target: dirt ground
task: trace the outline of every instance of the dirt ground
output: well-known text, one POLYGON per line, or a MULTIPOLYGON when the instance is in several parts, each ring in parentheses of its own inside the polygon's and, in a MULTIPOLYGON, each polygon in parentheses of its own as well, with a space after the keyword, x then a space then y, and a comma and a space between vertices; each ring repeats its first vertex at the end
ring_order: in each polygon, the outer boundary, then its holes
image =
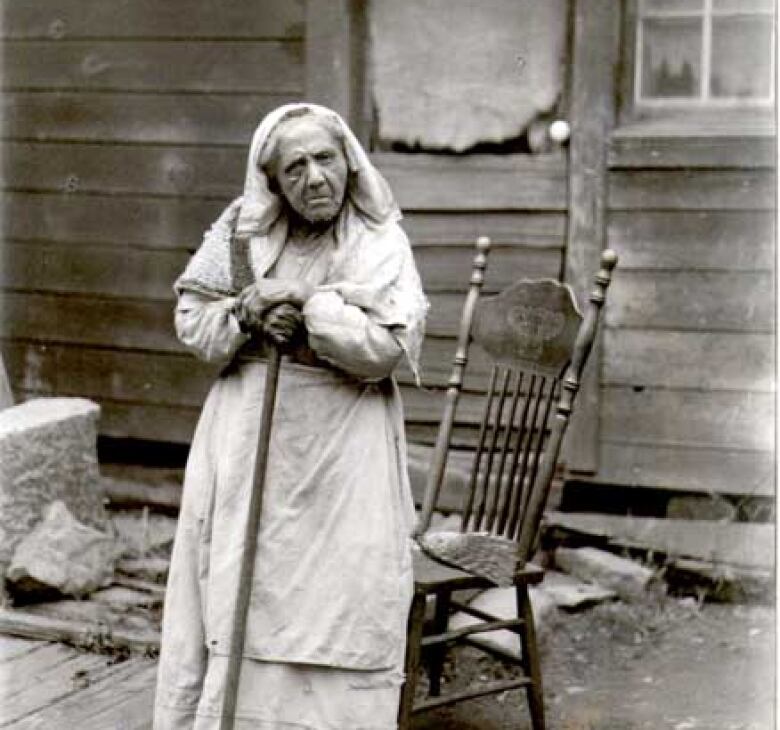
MULTIPOLYGON (((640 605, 619 602, 603 604, 575 614, 557 613, 544 631, 541 644, 548 727, 552 730, 768 730, 775 728, 775 623, 773 607, 752 605, 698 604, 692 599, 664 598, 640 605)), ((527 730, 531 728, 523 691, 515 691, 417 715, 414 730, 527 730)), ((461 678, 452 679, 452 668, 460 668, 464 676, 493 679, 507 676, 506 666, 468 647, 450 655, 445 671, 450 687, 461 686, 461 678)))

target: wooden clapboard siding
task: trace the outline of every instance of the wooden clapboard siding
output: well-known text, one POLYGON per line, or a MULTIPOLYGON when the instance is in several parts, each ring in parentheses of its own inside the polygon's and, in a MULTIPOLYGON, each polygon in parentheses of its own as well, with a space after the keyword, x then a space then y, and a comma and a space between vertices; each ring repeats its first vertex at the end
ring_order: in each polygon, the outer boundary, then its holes
POLYGON ((278 104, 304 96, 304 2, 300 0, 263 0, 257 3, 188 2, 33 0, 4 6, 3 39, 3 188, 2 348, 16 393, 21 397, 58 394, 91 396, 103 406, 102 434, 185 442, 190 439, 197 413, 214 371, 185 352, 173 333, 173 283, 208 227, 229 200, 241 192, 248 142, 259 119, 278 104))
POLYGON ((203 232, 218 215, 228 200, 208 200, 187 198, 155 199, 138 194, 117 196, 96 196, 80 194, 3 193, 5 215, 2 221, 4 240, 30 240, 59 242, 65 244, 95 244, 154 249, 197 248, 202 238, 203 232))
POLYGON ((120 350, 70 344, 59 345, 48 342, 6 340, 1 342, 3 359, 10 376, 21 390, 70 396, 81 395, 121 402, 200 407, 206 392, 217 373, 215 366, 197 360, 187 353, 165 353, 136 350, 120 350))
POLYGON ((466 157, 414 154, 379 153, 373 155, 373 159, 390 184, 402 209, 447 211, 452 210, 566 210, 566 160, 560 155, 470 155, 466 157))
POLYGON ((183 349, 174 336, 173 327, 173 302, 140 299, 102 298, 91 296, 66 296, 59 293, 36 293, 5 291, 3 297, 3 312, 0 321, 0 337, 11 339, 29 339, 39 342, 69 343, 127 349, 139 349, 168 352, 179 352, 183 349))
POLYGON ((664 488, 696 492, 770 496, 774 495, 775 467, 773 452, 685 446, 665 446, 602 441, 600 445, 600 468, 599 477, 603 482, 635 487, 664 488))
POLYGON ((11 142, 4 145, 2 165, 11 174, 2 181, 6 187, 13 185, 15 190, 43 193, 75 192, 117 196, 137 195, 142 192, 145 199, 152 196, 217 197, 228 198, 239 194, 242 188, 247 154, 246 146, 174 146, 105 145, 101 143, 25 142, 11 142))
POLYGON ((257 93, 224 95, 180 93, 157 94, 149 92, 127 94, 119 91, 86 93, 81 91, 9 91, 3 94, 2 127, 6 138, 46 141, 53 140, 167 144, 233 144, 248 145, 254 127, 265 114, 281 104, 298 99, 298 94, 257 93))
POLYGON ((611 169, 670 169, 691 168, 714 169, 722 168, 741 169, 764 168, 770 166, 775 157, 774 120, 771 112, 757 110, 723 109, 707 114, 676 114, 668 113, 628 123, 613 131, 608 148, 608 161, 611 169))
POLYGON ((774 171, 763 169, 721 170, 649 170, 613 171, 610 176, 609 204, 612 210, 725 210, 773 210, 775 203, 775 178, 774 171))
POLYGON ((3 9, 2 39, 53 39, 67 41, 73 39, 134 38, 158 38, 187 40, 225 38, 264 39, 302 39, 304 35, 303 16, 303 0, 263 0, 250 6, 244 3, 229 2, 216 4, 211 0, 188 0, 185 6, 174 2, 161 3, 156 0, 104 0, 87 4, 82 0, 27 0, 5 3, 3 9))
POLYGON ((173 300, 172 283, 186 265, 189 255, 185 250, 124 249, 116 246, 75 245, 65 246, 47 241, 32 241, 23 243, 7 243, 5 249, 6 261, 0 272, 0 286, 9 289, 31 291, 47 291, 61 293, 90 294, 118 297, 173 300))
POLYGON ((639 388, 665 388, 771 392, 774 387, 775 374, 774 351, 774 336, 769 333, 735 332, 688 332, 640 329, 606 328, 604 340, 604 360, 603 383, 610 385, 626 385, 639 388))
POLYGON ((610 147, 608 243, 621 257, 607 307, 601 394, 600 470, 595 480, 609 483, 733 494, 772 494, 774 488, 775 290, 775 187, 772 157, 764 155, 773 139, 763 126, 740 135, 715 128, 688 134, 685 126, 645 122, 636 129, 615 132, 610 147))
POLYGON ((611 211, 608 228, 609 243, 619 253, 621 271, 639 269, 691 270, 696 271, 708 270, 732 272, 739 271, 772 271, 775 259, 775 230, 774 213, 769 211, 710 211, 643 211, 639 214, 626 211, 611 211))
POLYGON ((5 89, 43 90, 118 91, 125 94, 139 92, 164 93, 197 92, 224 95, 233 93, 254 95, 259 87, 266 93, 298 94, 303 85, 303 45, 301 40, 289 41, 201 41, 196 44, 166 41, 132 40, 114 40, 108 41, 4 41, 2 50, 4 65, 2 84, 5 89))
POLYGON ((650 273, 625 269, 617 278, 610 292, 611 300, 606 319, 607 325, 614 327, 642 327, 671 330, 741 331, 772 332, 774 328, 773 279, 772 272, 752 272, 663 270, 650 273))
POLYGON ((602 436, 605 442, 670 446, 706 447, 739 450, 771 450, 774 443, 773 425, 774 395, 770 393, 705 390, 643 389, 609 386, 603 389, 602 436))

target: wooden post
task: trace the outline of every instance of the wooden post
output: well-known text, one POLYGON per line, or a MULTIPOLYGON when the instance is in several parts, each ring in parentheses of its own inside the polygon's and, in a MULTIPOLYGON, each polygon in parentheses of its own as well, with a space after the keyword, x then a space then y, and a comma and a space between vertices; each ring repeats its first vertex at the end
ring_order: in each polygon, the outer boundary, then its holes
POLYGON ((365 114, 366 78, 366 55, 365 2, 361 0, 307 0, 305 38, 305 87, 306 101, 321 104, 339 113, 350 126, 360 141, 365 144, 368 136, 368 121, 365 114))
MULTIPOLYGON (((574 4, 574 22, 570 105, 569 188, 568 228, 564 278, 572 287, 583 309, 587 301, 590 274, 596 269, 606 238, 607 180, 606 158, 609 135, 614 124, 617 75, 621 25, 621 4, 615 0, 572 0, 574 4)), ((565 450, 565 462, 569 471, 594 473, 598 467, 600 401, 600 348, 597 342, 582 382, 565 450)))

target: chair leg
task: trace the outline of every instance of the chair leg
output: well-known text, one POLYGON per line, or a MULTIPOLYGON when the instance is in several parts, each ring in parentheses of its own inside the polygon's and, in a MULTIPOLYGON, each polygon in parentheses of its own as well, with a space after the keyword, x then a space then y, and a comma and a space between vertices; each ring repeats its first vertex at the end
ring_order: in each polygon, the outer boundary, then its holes
MULTIPOLYGON (((429 646, 429 675, 430 685, 429 694, 435 698, 441 695, 441 676, 447 649, 445 644, 429 646)), ((449 618, 449 614, 451 594, 447 592, 437 594, 436 599, 433 632, 437 634, 446 632, 449 618)))
POLYGON ((414 700, 417 675, 420 664, 421 646, 425 617, 426 597, 424 593, 415 593, 411 607, 408 621, 407 640, 405 664, 405 681, 401 692, 398 723, 399 730, 408 730, 411 726, 411 719, 414 700))
POLYGON ((527 586, 517 586, 517 601, 518 615, 524 622, 520 633, 523 667, 526 674, 531 680, 526 690, 533 730, 545 730, 545 725, 541 668, 535 630, 533 613, 527 586))

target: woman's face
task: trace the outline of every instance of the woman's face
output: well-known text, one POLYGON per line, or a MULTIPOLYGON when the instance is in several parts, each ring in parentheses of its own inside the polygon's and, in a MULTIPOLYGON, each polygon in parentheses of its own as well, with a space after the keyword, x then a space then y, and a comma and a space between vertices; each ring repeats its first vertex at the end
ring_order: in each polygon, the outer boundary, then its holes
POLYGON ((337 216, 343 205, 348 176, 348 167, 341 145, 329 130, 313 119, 306 117, 285 122, 279 132, 280 136, 277 145, 277 167, 276 176, 281 191, 291 208, 303 218, 312 223, 322 223, 331 221, 337 216))

